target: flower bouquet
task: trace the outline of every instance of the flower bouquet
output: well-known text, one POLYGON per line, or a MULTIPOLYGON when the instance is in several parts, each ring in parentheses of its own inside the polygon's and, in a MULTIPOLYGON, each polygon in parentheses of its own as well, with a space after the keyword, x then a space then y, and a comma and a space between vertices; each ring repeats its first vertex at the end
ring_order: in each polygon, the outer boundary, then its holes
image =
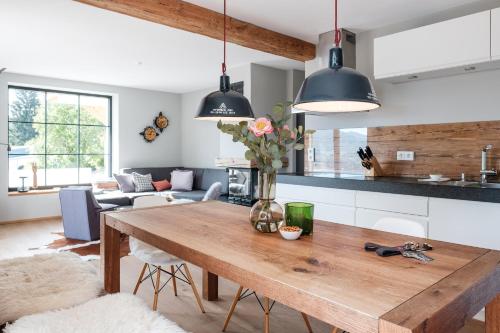
POLYGON ((274 201, 275 197, 276 179, 277 170, 282 168, 288 152, 293 149, 298 150, 304 149, 303 140, 304 136, 313 133, 313 130, 304 130, 301 126, 292 129, 287 124, 292 115, 286 113, 286 109, 289 104, 279 103, 273 107, 272 113, 260 118, 250 123, 243 121, 237 124, 225 124, 219 121, 217 127, 224 133, 232 135, 234 142, 241 142, 248 148, 245 153, 245 158, 256 163, 259 173, 258 179, 259 199, 251 209, 250 220, 255 229, 262 232, 276 232, 283 222, 283 210, 279 204, 274 201))

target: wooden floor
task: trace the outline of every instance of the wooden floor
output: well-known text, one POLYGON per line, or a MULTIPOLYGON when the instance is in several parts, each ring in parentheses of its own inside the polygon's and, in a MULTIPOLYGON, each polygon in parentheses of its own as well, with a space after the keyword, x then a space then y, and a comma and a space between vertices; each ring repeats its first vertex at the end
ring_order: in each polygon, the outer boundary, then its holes
MULTIPOLYGON (((167 286, 161 293, 159 298, 158 309, 162 314, 176 322, 187 331, 195 333, 209 333, 220 332, 227 312, 238 286, 231 282, 220 278, 219 292, 220 300, 216 302, 203 301, 207 314, 202 314, 197 306, 190 287, 182 282, 177 283, 178 297, 174 295, 171 285, 167 286)), ((62 223, 57 220, 40 221, 0 225, 0 259, 30 255, 37 253, 53 252, 55 250, 30 250, 50 243, 59 236, 52 233, 62 232, 62 223)), ((239 303, 226 332, 232 333, 262 332, 263 313, 255 297, 248 297, 239 303)), ((271 313, 271 333, 305 333, 307 330, 300 314, 294 310, 276 303, 271 313)), ((132 292, 134 286, 143 264, 133 256, 128 256, 121 259, 121 284, 123 292, 132 292)), ((149 304, 153 303, 153 287, 149 281, 145 281, 137 294, 149 304)), ((472 321, 459 333, 475 333, 484 332, 484 324, 472 321)), ((323 333, 331 333, 331 327, 313 318, 311 322, 314 332, 323 333)), ((201 270, 190 264, 191 271, 199 289, 201 292, 201 270)), ((96 265, 100 264, 95 260, 96 265)))

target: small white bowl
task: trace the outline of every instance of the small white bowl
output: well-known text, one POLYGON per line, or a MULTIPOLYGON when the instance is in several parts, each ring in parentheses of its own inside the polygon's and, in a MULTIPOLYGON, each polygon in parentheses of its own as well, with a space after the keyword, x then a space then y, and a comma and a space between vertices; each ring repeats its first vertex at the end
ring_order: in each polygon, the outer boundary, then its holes
POLYGON ((429 179, 438 181, 439 180, 442 178, 442 174, 430 174, 429 177, 429 179))
POLYGON ((295 240, 299 238, 301 236, 303 229, 293 232, 291 231, 285 231, 280 228, 279 231, 282 237, 286 240, 295 240))

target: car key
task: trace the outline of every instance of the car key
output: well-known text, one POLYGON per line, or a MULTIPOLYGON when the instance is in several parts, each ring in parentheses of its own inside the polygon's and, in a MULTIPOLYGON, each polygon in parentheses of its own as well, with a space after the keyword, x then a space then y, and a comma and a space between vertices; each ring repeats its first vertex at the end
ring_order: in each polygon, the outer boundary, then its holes
POLYGON ((409 258, 413 258, 425 263, 427 263, 434 260, 434 259, 424 254, 423 252, 419 251, 402 251, 401 254, 405 257, 409 258))

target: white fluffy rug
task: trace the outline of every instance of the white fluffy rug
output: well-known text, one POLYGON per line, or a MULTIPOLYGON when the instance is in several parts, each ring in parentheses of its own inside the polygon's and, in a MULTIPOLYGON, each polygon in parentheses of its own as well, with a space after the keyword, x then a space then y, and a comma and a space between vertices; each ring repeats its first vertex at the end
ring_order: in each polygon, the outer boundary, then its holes
POLYGON ((80 304, 98 296, 102 291, 102 284, 98 277, 95 265, 82 261, 78 255, 68 252, 66 253, 47 254, 4 260, 0 260, 0 324, 18 319, 23 316, 44 311, 65 308, 80 304))
POLYGON ((6 327, 4 333, 109 333, 113 332, 126 333, 184 333, 185 331, 175 324, 151 309, 140 299, 130 294, 112 294, 95 299, 81 305, 68 309, 48 312, 27 316, 20 319, 13 324, 6 327))

